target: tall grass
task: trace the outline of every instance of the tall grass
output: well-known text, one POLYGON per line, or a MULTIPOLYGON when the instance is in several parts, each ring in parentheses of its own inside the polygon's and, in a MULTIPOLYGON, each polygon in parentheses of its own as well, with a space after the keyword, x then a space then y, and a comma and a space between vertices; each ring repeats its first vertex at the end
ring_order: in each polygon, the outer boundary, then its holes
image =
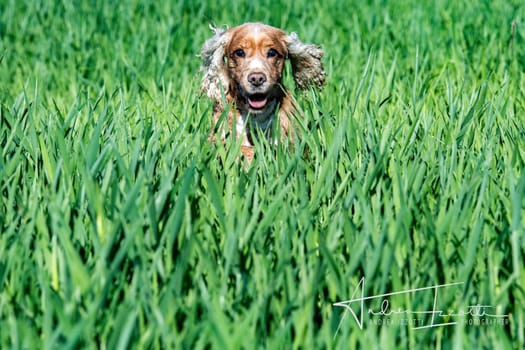
MULTIPOLYGON (((521 1, 465 2, 374 1, 367 4, 327 0, 320 2, 218 2, 88 1, 3 1, 0 5, 0 348, 77 348, 116 349, 139 348, 295 349, 400 348, 523 348, 525 344, 525 241, 525 129, 525 6, 521 1), (199 48, 210 33, 207 24, 234 25, 247 21, 263 21, 298 33, 303 41, 322 44, 329 79, 324 91, 295 94, 305 117, 295 123, 301 137, 295 146, 258 143, 253 165, 244 164, 235 141, 214 147, 206 141, 211 127, 211 103, 199 95, 199 48), (361 330, 346 309, 333 304, 351 299, 364 276, 366 296, 458 282, 463 284, 439 290, 439 308, 457 314, 471 305, 487 305, 487 313, 505 315, 505 324, 471 324, 482 317, 467 315, 450 319, 457 325, 415 330, 395 314, 388 317, 367 317, 361 330)), ((404 293, 388 299, 393 308, 404 310, 433 310, 433 293, 404 293)), ((382 299, 369 302, 364 311, 380 309, 382 299)), ((285 82, 294 85, 288 71, 285 82)))

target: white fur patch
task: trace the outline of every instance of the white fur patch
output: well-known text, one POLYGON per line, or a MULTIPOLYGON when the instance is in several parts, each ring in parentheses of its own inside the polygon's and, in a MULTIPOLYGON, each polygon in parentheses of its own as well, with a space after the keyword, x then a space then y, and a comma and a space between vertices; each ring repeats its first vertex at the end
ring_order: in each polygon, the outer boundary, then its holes
POLYGON ((260 71, 264 69, 264 63, 261 59, 257 58, 252 58, 254 59, 251 59, 248 65, 248 69, 253 72, 258 71, 260 71))

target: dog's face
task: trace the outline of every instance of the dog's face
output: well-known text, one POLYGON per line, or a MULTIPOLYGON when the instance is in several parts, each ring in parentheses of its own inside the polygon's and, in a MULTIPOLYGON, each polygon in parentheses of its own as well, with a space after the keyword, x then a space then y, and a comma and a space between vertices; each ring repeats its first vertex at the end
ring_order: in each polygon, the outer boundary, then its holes
POLYGON ((234 99, 238 108, 251 114, 259 114, 272 111, 277 105, 277 101, 285 95, 285 90, 281 83, 281 78, 285 59, 290 59, 293 77, 297 87, 303 90, 313 86, 321 87, 325 81, 325 74, 321 60, 324 52, 316 45, 302 43, 296 33, 287 34, 280 29, 260 23, 247 23, 227 30, 212 28, 215 34, 204 43, 201 52, 203 60, 202 69, 205 73, 202 79, 202 90, 220 106, 223 107, 223 95, 227 100, 234 99))
POLYGON ((281 80, 284 63, 287 56, 286 35, 282 30, 258 23, 249 23, 231 29, 231 39, 225 49, 225 54, 227 61, 228 73, 238 92, 239 102, 243 108, 253 114, 264 112, 268 105, 282 93, 281 80))

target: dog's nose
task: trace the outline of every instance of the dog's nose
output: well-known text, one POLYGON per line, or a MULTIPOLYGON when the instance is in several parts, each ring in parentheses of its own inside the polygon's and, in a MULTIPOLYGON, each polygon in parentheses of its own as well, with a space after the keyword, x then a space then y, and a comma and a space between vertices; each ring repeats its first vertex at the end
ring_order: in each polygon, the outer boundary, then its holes
POLYGON ((266 82, 267 78, 265 74, 263 73, 256 72, 254 73, 250 73, 247 78, 250 83, 254 86, 259 86, 266 82))

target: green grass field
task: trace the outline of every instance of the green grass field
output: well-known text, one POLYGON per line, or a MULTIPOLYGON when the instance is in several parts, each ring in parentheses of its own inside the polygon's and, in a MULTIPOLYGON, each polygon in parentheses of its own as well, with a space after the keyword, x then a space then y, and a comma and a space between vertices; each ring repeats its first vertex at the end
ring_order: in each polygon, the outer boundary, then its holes
MULTIPOLYGON (((525 7, 524 1, 373 1, 369 4, 336 0, 243 2, 126 0, 121 2, 101 1, 0 0, 0 349, 390 349, 523 349, 525 345, 525 7), (233 142, 215 147, 206 141, 211 127, 211 102, 199 95, 199 48, 210 35, 209 24, 233 26, 248 21, 260 21, 298 33, 303 41, 322 45, 328 81, 322 92, 294 93, 305 117, 295 124, 302 135, 295 147, 257 143, 257 156, 250 167, 239 158, 239 145, 233 142), (402 292, 365 301, 362 330, 348 309, 333 304, 359 297, 364 276, 363 297, 402 292)), ((285 83, 294 86, 288 67, 285 83)), ((359 302, 351 307, 360 316, 359 302)))

